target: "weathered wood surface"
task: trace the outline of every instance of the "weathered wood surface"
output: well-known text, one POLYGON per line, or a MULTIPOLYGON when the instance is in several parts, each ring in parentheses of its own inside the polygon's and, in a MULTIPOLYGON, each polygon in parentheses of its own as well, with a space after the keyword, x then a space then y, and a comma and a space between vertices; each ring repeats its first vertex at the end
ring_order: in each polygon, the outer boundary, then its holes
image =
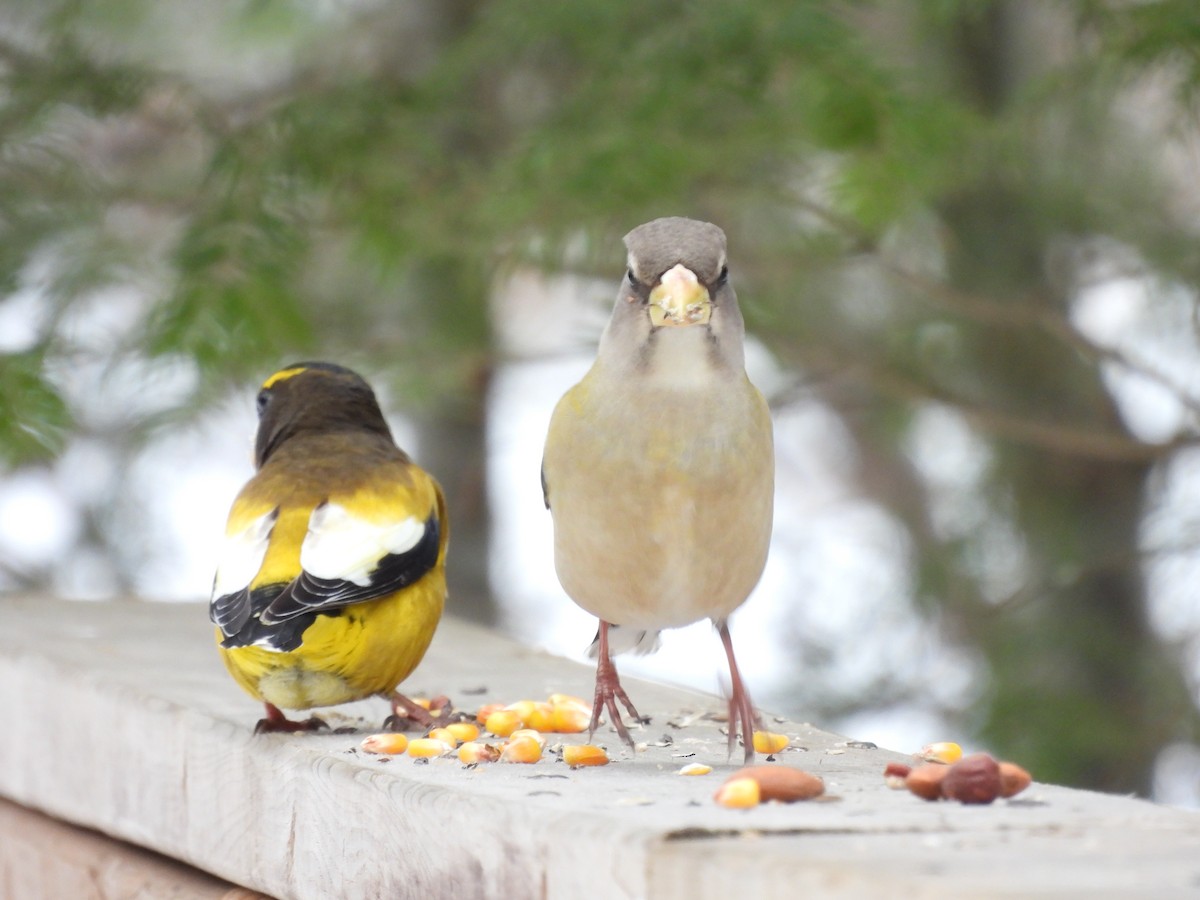
POLYGON ((264 895, 235 886, 160 855, 48 817, 0 799, 0 896, 9 900, 197 900, 254 900, 264 895))
MULTIPOLYGON (((714 806, 710 798, 729 766, 717 725, 693 715, 723 707, 718 699, 630 679, 626 688, 653 722, 638 735, 652 745, 632 755, 607 730, 598 735, 616 761, 607 767, 572 771, 548 758, 533 766, 494 764, 466 770, 455 760, 384 759, 356 751, 361 735, 255 736, 250 732, 261 711, 234 686, 217 661, 204 609, 193 605, 72 603, 36 598, 0 599, 0 796, 158 851, 238 884, 280 897, 688 897, 794 897, 804 890, 825 897, 1200 897, 1200 815, 1130 799, 1037 784, 1019 798, 985 807, 931 804, 882 786, 881 769, 899 754, 847 746, 847 738, 791 721, 776 726, 802 745, 781 758, 825 777, 829 797, 823 801, 731 812, 714 806), (688 752, 716 767, 712 776, 684 778, 674 774, 688 752)), ((453 620, 445 621, 423 665, 405 686, 412 693, 447 693, 459 706, 542 697, 553 690, 588 695, 593 671, 453 620)), ((378 722, 387 711, 383 701, 368 701, 342 710, 378 722)))

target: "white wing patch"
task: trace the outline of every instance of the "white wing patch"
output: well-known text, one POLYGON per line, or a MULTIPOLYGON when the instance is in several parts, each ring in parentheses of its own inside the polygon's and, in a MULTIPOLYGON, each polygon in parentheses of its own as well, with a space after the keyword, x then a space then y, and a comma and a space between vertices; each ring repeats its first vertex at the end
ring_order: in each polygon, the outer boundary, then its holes
POLYGON ((382 558, 391 554, 401 554, 415 547, 425 533, 425 523, 417 518, 408 517, 398 521, 375 523, 356 517, 340 504, 328 502, 316 508, 310 517, 307 534, 302 544, 300 560, 302 569, 316 578, 347 581, 359 586, 370 585, 371 575, 382 558))
POLYGON ((214 579, 213 598, 220 598, 246 589, 261 567, 266 554, 272 532, 279 510, 273 509, 252 521, 238 532, 226 535, 222 548, 219 565, 214 579))

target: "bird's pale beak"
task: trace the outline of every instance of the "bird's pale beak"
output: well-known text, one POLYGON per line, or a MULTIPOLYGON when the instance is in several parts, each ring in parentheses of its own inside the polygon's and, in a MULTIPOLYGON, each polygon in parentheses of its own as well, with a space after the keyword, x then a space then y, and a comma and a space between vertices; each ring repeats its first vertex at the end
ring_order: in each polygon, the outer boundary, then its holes
POLYGON ((649 310, 651 322, 654 327, 669 326, 682 326, 708 323, 711 315, 711 298, 706 288, 700 284, 696 275, 689 269, 681 264, 677 264, 663 275, 658 284, 649 294, 649 310))

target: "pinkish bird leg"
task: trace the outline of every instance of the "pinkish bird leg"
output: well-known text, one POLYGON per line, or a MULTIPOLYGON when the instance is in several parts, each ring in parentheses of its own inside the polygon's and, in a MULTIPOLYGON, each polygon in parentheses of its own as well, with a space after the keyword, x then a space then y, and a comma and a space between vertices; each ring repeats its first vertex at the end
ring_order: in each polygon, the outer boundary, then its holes
POLYGON ((639 723, 643 720, 620 685, 618 673, 610 655, 608 640, 609 623, 600 619, 599 634, 598 659, 593 710, 589 731, 589 740, 599 723, 602 712, 607 712, 615 729, 624 742, 632 748, 634 743, 622 719, 617 703, 618 700, 639 723))
POLYGON ((730 673, 731 689, 729 700, 728 744, 729 754, 732 756, 740 724, 740 729, 745 751, 745 761, 749 764, 754 758, 753 732, 756 726, 761 727, 761 720, 754 708, 753 703, 741 677, 737 666, 727 620, 714 623, 719 634, 727 655, 730 673))

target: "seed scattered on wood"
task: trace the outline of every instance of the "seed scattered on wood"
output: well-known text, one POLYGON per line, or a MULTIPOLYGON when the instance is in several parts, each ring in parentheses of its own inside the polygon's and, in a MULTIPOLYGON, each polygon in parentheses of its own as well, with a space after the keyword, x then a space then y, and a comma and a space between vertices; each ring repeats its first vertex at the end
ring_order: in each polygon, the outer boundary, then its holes
POLYGON ((822 779, 800 769, 779 765, 770 766, 750 766, 737 771, 727 780, 726 784, 745 779, 751 779, 758 785, 760 802, 776 801, 788 803, 815 798, 824 793, 825 787, 822 779))
POLYGON ((459 742, 466 742, 473 741, 479 736, 480 732, 479 728, 474 724, 470 722, 455 722, 446 726, 444 730, 448 732, 459 742))
POLYGON ((610 762, 606 752, 603 748, 593 745, 563 745, 562 760, 572 768, 605 765, 610 762))
POLYGON ((1001 785, 1000 796, 1004 798, 1012 797, 1026 789, 1033 782, 1030 773, 1021 767, 1011 762, 1000 762, 999 767, 1001 779, 1001 785))
POLYGON ((480 763, 499 761, 501 749, 495 745, 473 741, 469 741, 462 744, 458 749, 458 759, 466 765, 476 765, 480 763))
POLYGON ((401 733, 389 733, 372 734, 361 741, 361 746, 364 751, 377 754, 401 754, 405 752, 409 742, 407 737, 401 733))
POLYGON ((438 756, 450 752, 455 749, 443 741, 432 738, 418 738, 410 741, 408 745, 408 755, 418 758, 429 758, 438 756))
POLYGON ((948 771, 946 765, 934 763, 926 763, 912 769, 905 779, 905 785, 914 794, 926 800, 933 801, 941 798, 941 783, 948 771))
POLYGON ((756 752, 764 754, 772 754, 782 750, 789 744, 789 738, 783 734, 764 731, 754 731, 753 736, 753 747, 756 752))
POLYGON ((922 761, 949 764, 954 764, 963 758, 962 746, 954 742, 936 742, 924 746, 915 756, 922 761))
POLYGON ((502 709, 494 712, 487 717, 484 728, 489 732, 500 737, 508 737, 514 732, 523 727, 524 723, 518 711, 510 709, 502 709))
POLYGON ((757 806, 761 801, 761 791, 758 783, 754 778, 746 777, 731 779, 723 784, 713 796, 716 803, 728 808, 749 808, 757 806))
POLYGON ((529 764, 535 763, 542 758, 542 744, 537 740, 528 736, 522 736, 508 741, 501 751, 500 761, 504 762, 529 764))
POLYGON ((942 796, 967 804, 990 804, 1000 795, 1001 787, 1000 767, 996 760, 986 753, 977 753, 966 757, 951 766, 940 783, 942 796))
POLYGON ((912 770, 912 767, 902 763, 891 762, 886 765, 884 772, 884 777, 886 785, 893 789, 902 789, 906 787, 905 780, 908 775, 912 770))

